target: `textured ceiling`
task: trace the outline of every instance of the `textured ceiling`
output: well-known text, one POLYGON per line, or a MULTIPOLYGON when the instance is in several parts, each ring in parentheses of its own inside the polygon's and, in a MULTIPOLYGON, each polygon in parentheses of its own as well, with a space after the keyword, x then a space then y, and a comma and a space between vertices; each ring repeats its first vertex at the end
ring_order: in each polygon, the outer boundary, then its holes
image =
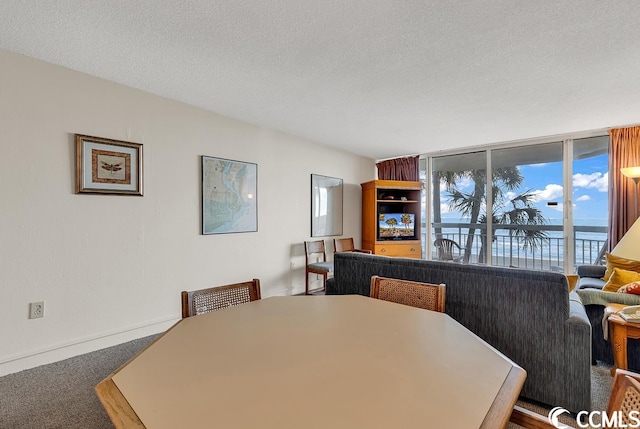
POLYGON ((403 0, 187 0, 35 1, 1 0, 0 5, 0 47, 246 121, 285 132, 376 159, 631 124, 640 123, 640 0, 566 0, 560 1, 490 0, 455 1, 403 0))

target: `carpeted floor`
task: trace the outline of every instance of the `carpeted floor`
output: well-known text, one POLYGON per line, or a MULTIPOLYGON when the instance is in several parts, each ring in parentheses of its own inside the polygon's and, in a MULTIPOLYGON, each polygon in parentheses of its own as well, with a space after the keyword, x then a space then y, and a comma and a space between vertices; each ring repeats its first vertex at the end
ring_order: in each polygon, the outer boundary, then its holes
MULTIPOLYGON (((606 410, 610 395, 612 386, 613 378, 610 374, 611 366, 600 364, 591 367, 591 390, 592 394, 591 401, 591 410, 595 410, 602 411, 606 410)), ((552 407, 518 400, 517 404, 525 408, 536 412, 546 417, 552 407)), ((559 420, 563 423, 575 428, 577 427, 576 420, 567 414, 562 414, 559 420)), ((520 428, 520 426, 509 422, 506 429, 513 429, 520 428)))
MULTIPOLYGON (((119 345, 6 376, 0 378, 0 429, 114 429, 94 390, 97 384, 139 351, 151 343, 156 336, 150 336, 119 345)), ((612 379, 607 366, 593 366, 592 371, 592 410, 605 410, 611 387, 612 379)), ((523 406, 547 416, 549 409, 535 404, 519 402, 523 406)), ((563 422, 574 426, 576 422, 564 415, 563 422)), ((517 428, 518 426, 511 424, 507 428, 517 428)))
POLYGON ((9 375, 0 378, 0 428, 5 429, 114 429, 94 390, 95 386, 153 340, 156 336, 150 336, 112 347, 9 375))

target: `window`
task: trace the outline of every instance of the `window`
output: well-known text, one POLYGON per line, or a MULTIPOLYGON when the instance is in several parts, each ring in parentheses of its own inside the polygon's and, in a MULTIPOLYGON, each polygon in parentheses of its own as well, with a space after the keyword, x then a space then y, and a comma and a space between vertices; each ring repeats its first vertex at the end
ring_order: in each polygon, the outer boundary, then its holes
MULTIPOLYGON (((463 262, 570 272, 576 264, 593 263, 603 256, 603 251, 606 246, 608 158, 608 135, 588 138, 504 146, 466 153, 428 157, 423 164, 423 178, 430 172, 427 196, 431 195, 425 219, 430 219, 431 227, 425 235, 425 242, 432 243, 439 238, 454 240, 459 246, 463 262), (486 171, 491 171, 491 182, 487 176, 486 171)), ((427 258, 438 259, 437 247, 425 246, 427 258)))

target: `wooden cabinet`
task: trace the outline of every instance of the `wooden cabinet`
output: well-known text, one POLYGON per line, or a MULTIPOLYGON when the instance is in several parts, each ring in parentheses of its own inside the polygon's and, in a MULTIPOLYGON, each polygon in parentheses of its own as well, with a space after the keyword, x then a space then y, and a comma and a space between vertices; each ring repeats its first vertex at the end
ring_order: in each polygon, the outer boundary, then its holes
POLYGON ((422 258, 421 235, 421 182, 405 181, 375 180, 361 184, 362 190, 362 249, 370 250, 375 254, 390 256, 422 258))

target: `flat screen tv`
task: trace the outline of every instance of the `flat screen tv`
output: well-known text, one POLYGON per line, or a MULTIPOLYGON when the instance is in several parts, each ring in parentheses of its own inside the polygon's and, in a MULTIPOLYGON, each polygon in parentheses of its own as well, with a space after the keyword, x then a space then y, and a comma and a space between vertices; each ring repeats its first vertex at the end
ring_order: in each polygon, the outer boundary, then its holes
POLYGON ((379 214, 378 233, 378 240, 412 240, 416 239, 415 228, 415 215, 411 213, 385 213, 383 214, 379 214))

